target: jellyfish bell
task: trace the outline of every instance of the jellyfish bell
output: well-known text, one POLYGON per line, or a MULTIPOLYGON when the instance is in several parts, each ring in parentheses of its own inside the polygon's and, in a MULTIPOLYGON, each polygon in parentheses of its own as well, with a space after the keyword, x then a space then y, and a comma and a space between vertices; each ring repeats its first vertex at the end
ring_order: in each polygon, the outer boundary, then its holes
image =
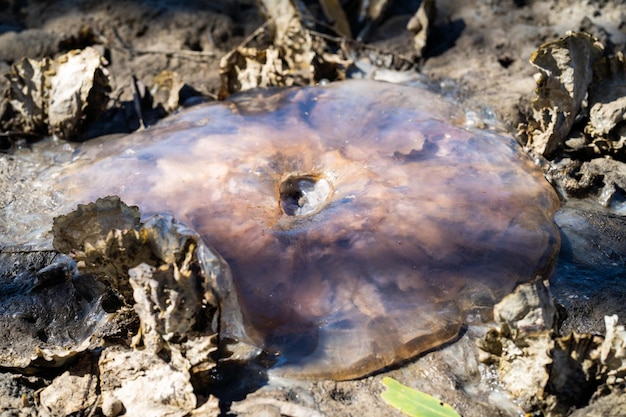
POLYGON ((239 94, 224 102, 205 104, 183 111, 162 124, 116 141, 88 141, 54 181, 53 189, 60 190, 61 211, 105 195, 119 195, 126 203, 139 206, 144 214, 168 212, 197 231, 227 262, 232 272, 235 302, 223 302, 221 337, 237 339, 277 354, 278 361, 270 373, 308 378, 348 379, 363 376, 453 340, 470 314, 480 308, 488 315, 491 306, 521 283, 549 276, 560 244, 552 218, 559 200, 538 170, 510 136, 463 128, 463 113, 441 97, 422 89, 371 81, 345 81, 324 86, 256 91, 239 94))

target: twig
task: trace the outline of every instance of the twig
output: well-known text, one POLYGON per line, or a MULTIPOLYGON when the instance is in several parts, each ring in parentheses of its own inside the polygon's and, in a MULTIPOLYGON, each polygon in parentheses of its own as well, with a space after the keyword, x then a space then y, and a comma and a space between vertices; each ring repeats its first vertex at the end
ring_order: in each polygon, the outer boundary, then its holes
POLYGON ((98 407, 98 403, 100 402, 101 398, 101 394, 98 394, 95 402, 92 404, 90 412, 88 413, 86 417, 90 417, 94 416, 96 411, 98 407))
POLYGON ((146 127, 144 120, 142 109, 142 96, 139 90, 138 81, 136 76, 132 74, 132 80, 131 85, 134 92, 133 96, 133 100, 134 108, 137 114, 140 124, 140 129, 145 129, 146 127))
POLYGON ((228 55, 235 51, 239 48, 244 47, 247 45, 264 32, 269 25, 269 22, 266 21, 253 32, 240 42, 239 45, 232 50, 227 53, 226 55, 228 55))
POLYGON ((156 54, 164 55, 168 57, 180 57, 192 59, 193 58, 213 58, 218 56, 215 52, 193 51, 191 50, 181 50, 177 51, 169 50, 144 50, 129 48, 128 50, 132 53, 137 55, 156 54))
POLYGON ((191 59, 197 59, 214 58, 218 55, 214 52, 195 51, 187 50, 150 50, 134 49, 125 42, 118 32, 115 27, 110 27, 115 39, 115 42, 119 44, 119 46, 115 45, 111 45, 112 49, 120 50, 128 53, 131 55, 143 55, 152 54, 163 55, 167 57, 179 57, 191 59))

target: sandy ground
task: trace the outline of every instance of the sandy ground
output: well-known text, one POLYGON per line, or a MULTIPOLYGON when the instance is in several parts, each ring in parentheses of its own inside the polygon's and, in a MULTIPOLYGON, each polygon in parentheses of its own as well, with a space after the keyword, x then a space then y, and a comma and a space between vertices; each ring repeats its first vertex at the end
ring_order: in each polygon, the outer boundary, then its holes
MULTIPOLYGON (((129 130, 138 123, 132 112, 133 76, 149 88, 155 85, 155 76, 166 70, 176 72, 184 82, 202 95, 215 97, 220 89, 219 60, 264 22, 253 0, 193 1, 188 2, 135 0, 104 1, 78 0, 21 2, 10 0, 0 0, 0 71, 8 71, 9 67, 23 57, 53 56, 70 49, 93 45, 107 57, 112 80, 111 123, 129 130)), ((532 1, 494 0, 438 0, 438 13, 424 57, 418 66, 440 92, 453 96, 478 116, 513 132, 528 112, 535 85, 529 57, 542 43, 556 39, 569 30, 584 30, 599 38, 615 52, 623 50, 626 43, 626 29, 623 24, 626 10, 622 1, 582 2, 574 0, 532 1)), ((314 411, 330 416, 402 416, 380 399, 382 374, 361 380, 345 382, 320 381, 316 382, 275 381, 259 389, 235 389, 225 394, 221 408, 224 415, 313 415, 314 411)), ((515 416, 523 413, 513 398, 501 392, 497 385, 489 386, 492 371, 471 361, 476 349, 471 339, 485 330, 478 328, 470 330, 455 344, 386 373, 397 379, 439 396, 466 416, 508 415, 515 416)), ((382 49, 402 54, 411 54, 411 36, 403 29, 420 2, 398 2, 376 25, 367 42, 382 49)), ((32 377, 2 373, 0 379, 0 405, 4 401, 2 415, 37 415, 34 392, 49 383, 50 376, 32 377)), ((582 318, 580 323, 569 324, 572 329, 603 332, 601 317, 608 312, 600 306, 568 298, 568 307, 582 318)), ((7 156, 3 161, 0 181, 5 185, 14 180, 11 171, 15 167, 7 156)), ((607 306, 622 301, 599 294, 607 306)), ((608 408, 617 416, 623 409, 609 402, 608 408)), ((13 145, 4 138, 1 143, 5 150, 13 145)), ((0 87, 5 89, 6 81, 1 80, 0 87)), ((613 224, 624 224, 618 218, 613 224)))

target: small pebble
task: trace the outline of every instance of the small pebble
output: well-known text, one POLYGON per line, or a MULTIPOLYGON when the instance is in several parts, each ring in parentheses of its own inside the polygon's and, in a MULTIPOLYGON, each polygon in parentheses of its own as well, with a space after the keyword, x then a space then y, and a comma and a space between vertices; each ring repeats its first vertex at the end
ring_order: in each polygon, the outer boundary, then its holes
POLYGON ((113 395, 105 393, 102 400, 102 412, 105 417, 115 417, 121 414, 124 409, 123 403, 113 395))

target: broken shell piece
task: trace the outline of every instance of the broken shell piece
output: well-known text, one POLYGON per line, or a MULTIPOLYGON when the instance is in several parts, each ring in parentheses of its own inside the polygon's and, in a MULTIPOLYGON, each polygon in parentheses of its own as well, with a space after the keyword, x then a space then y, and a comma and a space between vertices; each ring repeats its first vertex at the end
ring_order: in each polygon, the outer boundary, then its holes
POLYGON ((524 409, 530 409, 537 401, 537 393, 542 391, 549 379, 546 367, 550 363, 549 350, 552 342, 551 333, 554 322, 555 307, 546 283, 539 281, 518 286, 513 293, 509 294, 494 306, 494 318, 500 328, 490 330, 486 335, 484 340, 478 341, 478 345, 486 354, 481 353, 480 358, 484 363, 496 363, 501 381, 510 393, 516 397, 524 409))
MULTIPOLYGON (((62 256, 47 257, 41 256, 32 260, 38 272, 22 272, 17 275, 9 274, 0 276, 0 289, 2 293, 0 300, 0 366, 7 368, 18 368, 28 371, 33 371, 39 368, 61 366, 78 353, 101 344, 101 339, 104 335, 99 333, 104 330, 112 316, 103 310, 102 304, 107 292, 105 286, 90 276, 74 276, 74 264, 68 257, 62 256)), ((9 254, 1 254, 4 261, 9 254)))
MULTIPOLYGON (((234 92, 251 89, 257 87, 301 85, 312 84, 321 77, 315 73, 314 60, 317 56, 321 60, 323 40, 315 44, 311 31, 304 26, 297 15, 295 9, 289 0, 281 0, 276 2, 267 1, 267 3, 278 3, 277 6, 268 6, 267 10, 271 12, 268 17, 273 29, 274 42, 264 48, 252 47, 244 44, 231 51, 221 59, 220 64, 221 87, 219 96, 223 98, 234 92)), ((267 29, 259 28, 258 35, 264 34, 267 29)))
POLYGON ((575 407, 584 406, 610 391, 622 395, 626 381, 626 332, 623 325, 617 325, 618 319, 617 315, 605 316, 606 336, 573 333, 555 339, 553 348, 550 353, 553 362, 547 367, 549 374, 549 381, 542 395, 545 415, 567 415, 575 407))
POLYGON ((104 59, 93 47, 88 47, 82 50, 71 51, 57 59, 55 63, 55 74, 49 79, 50 86, 48 108, 49 132, 63 139, 71 139, 79 132, 86 122, 93 121, 105 110, 110 89, 107 71, 104 67, 104 59))
POLYGON ((182 254, 184 259, 180 264, 174 263, 169 263, 156 267, 143 263, 129 270, 130 283, 133 288, 133 295, 135 302, 135 309, 140 318, 144 339, 154 331, 166 340, 178 340, 185 337, 193 328, 201 308, 200 280, 197 275, 199 268, 191 264, 194 259, 195 244, 180 247, 188 252, 182 254))
POLYGON ((619 53, 614 57, 604 57, 595 63, 594 68, 594 80, 589 89, 589 122, 585 128, 585 132, 594 137, 606 137, 618 124, 626 119, 626 65, 623 54, 619 53))
POLYGON ((308 17, 308 12, 302 2, 294 2, 290 0, 261 0, 262 9, 268 21, 268 25, 260 28, 248 39, 244 43, 228 53, 220 60, 220 69, 221 85, 219 95, 222 99, 232 93, 258 87, 304 85, 313 85, 323 79, 337 80, 345 78, 347 69, 352 63, 351 58, 346 57, 344 44, 329 46, 325 38, 312 29, 314 25, 308 17), (267 43, 267 37, 273 38, 272 44, 267 43))
POLYGON ((198 234, 178 222, 170 216, 154 215, 143 224, 139 222, 139 213, 136 207, 129 207, 117 197, 106 197, 86 205, 81 205, 68 215, 55 218, 53 230, 55 247, 69 252, 81 262, 83 270, 89 272, 124 296, 126 303, 132 304, 140 322, 140 332, 134 337, 133 344, 138 346, 142 340, 146 350, 155 356, 163 351, 180 361, 175 365, 187 372, 193 367, 191 373, 207 373, 215 364, 210 355, 216 347, 217 299, 214 288, 222 284, 227 289, 230 275, 223 271, 227 268, 223 260, 202 243, 198 234))
POLYGON ((437 11, 435 0, 422 0, 418 9, 407 24, 407 29, 414 34, 414 46, 418 57, 422 56, 427 43, 431 28, 431 22, 435 20, 437 11))
MULTIPOLYGON (((172 216, 154 215, 141 225, 138 207, 129 207, 117 197, 110 196, 85 205, 79 204, 76 210, 67 215, 55 217, 53 228, 53 245, 57 250, 69 253, 81 264, 82 270, 94 274, 117 291, 124 295, 127 303, 135 302, 135 309, 140 319, 144 336, 155 334, 157 339, 163 337, 166 341, 183 339, 193 329, 199 314, 208 309, 217 309, 216 299, 211 290, 211 285, 203 282, 196 250, 201 245, 204 260, 212 252, 202 244, 198 234, 175 220, 172 216), (205 293, 209 298, 203 300, 205 293)), ((220 275, 226 264, 218 262, 204 262, 204 266, 209 277, 220 275)))
POLYGON ((217 304, 211 285, 224 282, 230 275, 224 274, 225 262, 204 245, 197 234, 168 216, 154 215, 141 225, 137 207, 129 207, 116 197, 106 197, 86 205, 80 205, 73 213, 54 219, 54 246, 68 251, 81 260, 83 270, 90 271, 105 283, 122 293, 128 291, 114 287, 121 284, 132 288, 132 298, 125 298, 130 303, 134 298, 134 309, 140 321, 140 330, 136 339, 144 342, 140 349, 129 350, 122 346, 104 348, 100 358, 100 390, 103 399, 102 408, 104 414, 114 416, 124 412, 128 415, 183 416, 197 406, 191 379, 204 380, 215 364, 211 355, 217 345, 215 332, 217 304), (105 272, 119 275, 112 277, 106 276, 105 272), (208 281, 204 281, 203 267, 208 281))
POLYGON ((159 103, 163 103, 165 110, 169 113, 173 112, 178 109, 179 105, 182 104, 181 95, 182 90, 186 86, 178 73, 168 70, 164 70, 154 77, 154 85, 152 95, 155 96, 155 102, 159 103))
POLYGON ((184 416, 196 408, 197 401, 190 380, 190 375, 186 369, 178 369, 154 354, 146 350, 139 350, 129 351, 111 346, 103 351, 99 361, 100 379, 100 391, 109 404, 113 404, 115 408, 119 409, 121 405, 125 411, 125 415, 132 416, 148 415, 153 416, 184 416))
POLYGON ((132 304, 132 290, 128 281, 128 270, 142 262, 152 260, 153 257, 149 246, 139 232, 140 222, 138 207, 128 207, 116 197, 98 198, 94 203, 84 204, 79 204, 75 210, 65 215, 56 217, 53 222, 52 232, 53 236, 53 247, 61 253, 70 254, 76 261, 80 263, 84 270, 98 277, 101 281, 106 283, 123 296, 127 303, 132 304))
POLYGON ((609 387, 614 386, 619 389, 619 386, 626 384, 626 330, 624 325, 618 325, 618 315, 605 316, 605 322, 606 332, 605 339, 599 348, 600 360, 607 371, 608 377, 606 382, 609 387))
POLYGON ((611 209, 618 213, 623 213, 625 209, 621 196, 626 188, 626 163, 607 157, 595 158, 581 163, 577 161, 573 162, 574 169, 569 170, 567 176, 558 180, 567 194, 573 196, 583 196, 595 192, 598 203, 603 206, 611 209), (602 189, 596 190, 598 183, 602 184, 602 189))
POLYGON ((546 367, 549 377, 548 381, 544 389, 539 391, 542 405, 545 409, 547 415, 567 415, 574 408, 578 408, 587 405, 598 385, 598 363, 595 351, 602 341, 602 336, 587 334, 580 334, 573 332, 563 337, 555 338, 550 350, 551 361, 546 367))
POLYGON ((53 236, 53 247, 61 253, 72 253, 76 260, 83 261, 87 260, 87 252, 99 246, 99 242, 113 230, 139 230, 140 222, 140 215, 137 207, 127 206, 116 197, 107 197, 88 204, 79 204, 76 210, 63 216, 59 216, 54 219, 52 230, 53 236))
POLYGON ((217 256, 203 244, 198 234, 167 215, 154 215, 141 227, 141 235, 145 237, 154 257, 158 258, 161 262, 155 266, 143 263, 129 270, 130 282, 133 289, 134 308, 140 319, 143 339, 146 347, 154 352, 161 351, 162 340, 169 343, 187 341, 192 344, 186 347, 190 354, 194 354, 193 365, 203 364, 202 369, 206 368, 207 361, 213 364, 208 355, 214 348, 216 325, 217 301, 214 293, 220 290, 212 287, 221 283, 214 281, 214 277, 223 275, 223 269, 227 267, 223 261, 214 263, 200 262, 198 248, 201 248, 203 260, 210 254, 217 256))
POLYGON ((51 62, 48 58, 37 60, 26 58, 18 63, 13 65, 10 72, 7 76, 10 84, 5 95, 14 114, 13 119, 10 123, 14 130, 30 133, 48 134, 47 100, 48 94, 47 75, 50 70, 51 62))
POLYGON ((527 126, 528 146, 537 154, 548 156, 561 146, 570 131, 586 97, 588 88, 592 80, 594 63, 601 57, 604 50, 603 46, 586 33, 578 33, 570 32, 559 40, 544 44, 532 54, 530 61, 540 72, 537 82, 536 97, 532 103, 532 116, 527 126))
MULTIPOLYGON (((103 414, 113 416, 123 413, 130 415, 183 416, 195 409, 197 402, 191 380, 206 380, 215 363, 211 356, 216 347, 217 300, 212 285, 226 282, 230 275, 224 274, 225 262, 204 245, 197 234, 168 216, 154 215, 141 225, 136 207, 128 207, 116 197, 106 197, 86 205, 80 205, 73 213, 54 219, 54 247, 66 250, 81 260, 83 270, 89 271, 113 289, 123 293, 129 290, 114 287, 121 284, 133 288, 132 296, 125 296, 129 304, 134 298, 134 309, 140 321, 140 329, 135 340, 144 344, 137 349, 130 350, 123 346, 108 346, 102 350, 99 362, 103 414), (105 264, 117 264, 115 268, 107 268, 105 264), (204 281, 203 267, 208 281, 204 281)), ((51 393, 48 400, 51 410, 55 403, 55 398, 51 393)), ((213 401, 206 409, 216 406, 213 401)))
POLYGON ((482 351, 480 357, 482 362, 496 365, 502 383, 517 399, 524 409, 529 410, 539 405, 545 415, 552 416, 568 415, 574 408, 585 406, 595 397, 607 389, 618 392, 622 390, 626 375, 626 333, 623 326, 617 326, 617 316, 605 317, 607 331, 605 339, 600 335, 571 333, 558 338, 552 328, 555 308, 547 288, 541 282, 521 286, 494 307, 494 316, 500 328, 489 330, 483 339, 476 342, 482 351))
POLYGON ((89 123, 93 121, 104 112, 111 89, 109 85, 108 72, 104 67, 105 60, 92 46, 81 50, 70 51, 53 61, 47 58, 38 61, 26 58, 13 66, 9 78, 10 86, 5 94, 8 98, 9 104, 15 115, 9 124, 13 130, 26 133, 53 134, 65 139, 74 138, 89 123))
POLYGON ((50 417, 76 415, 83 415, 88 413, 88 411, 95 408, 97 402, 98 376, 94 374, 90 356, 85 356, 62 374, 54 379, 51 384, 39 392, 39 402, 41 406, 40 412, 43 417, 50 417))
POLYGON ((497 304, 493 307, 495 321, 504 325, 508 328, 507 333, 509 333, 514 340, 523 339, 528 335, 553 329, 555 325, 556 313, 556 308, 548 287, 546 282, 537 282, 537 283, 521 285, 516 288, 514 292, 506 296, 497 304))

